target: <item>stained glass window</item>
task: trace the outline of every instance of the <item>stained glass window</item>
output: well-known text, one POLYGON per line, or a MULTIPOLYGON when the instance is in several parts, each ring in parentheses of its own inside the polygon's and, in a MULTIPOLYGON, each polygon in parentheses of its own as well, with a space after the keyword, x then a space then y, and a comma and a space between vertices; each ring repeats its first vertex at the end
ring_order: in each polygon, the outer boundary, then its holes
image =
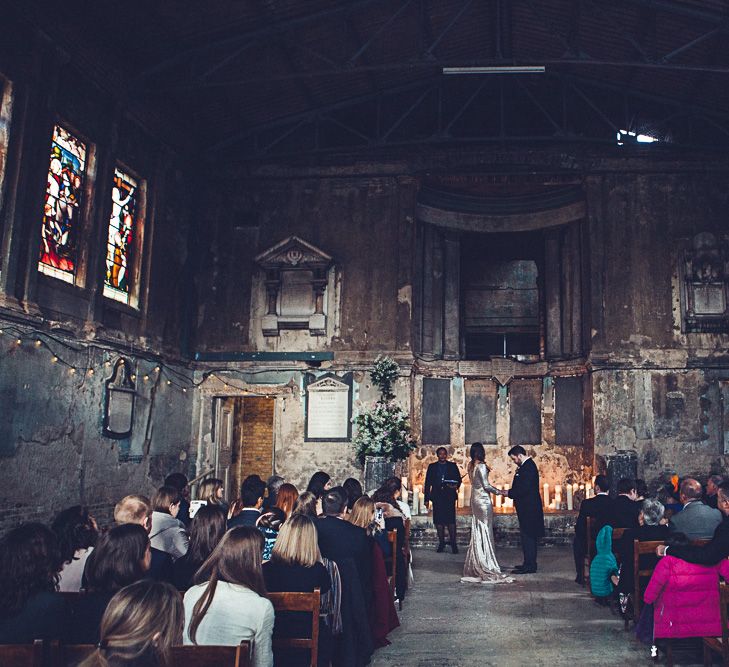
POLYGON ((116 167, 112 189, 112 208, 108 228, 104 295, 112 299, 129 304, 130 284, 132 280, 132 254, 137 228, 138 183, 132 176, 116 167))
POLYGON ((41 233, 42 239, 39 264, 39 271, 73 284, 77 266, 78 236, 81 220, 81 206, 86 174, 87 158, 87 146, 65 129, 56 124, 53 134, 41 233))

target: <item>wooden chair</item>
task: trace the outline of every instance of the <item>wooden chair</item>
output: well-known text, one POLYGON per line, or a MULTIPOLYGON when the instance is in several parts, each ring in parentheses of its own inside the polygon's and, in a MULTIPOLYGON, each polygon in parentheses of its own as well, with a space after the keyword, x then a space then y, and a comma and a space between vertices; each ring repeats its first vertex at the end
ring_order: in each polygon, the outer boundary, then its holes
POLYGON ((277 637, 274 629, 273 648, 278 649, 284 648, 293 649, 306 649, 310 651, 310 667, 317 667, 318 651, 320 608, 320 591, 317 587, 312 593, 290 592, 268 593, 277 615, 281 612, 309 612, 312 617, 312 629, 310 637, 300 638, 277 637))
POLYGON ((0 664, 3 667, 42 667, 43 663, 43 654, 44 644, 42 640, 38 639, 31 644, 22 644, 14 645, 10 644, 4 645, 0 645, 0 664))
POLYGON ((620 541, 623 537, 626 528, 613 528, 612 537, 612 551, 616 558, 619 564, 620 562, 620 554, 617 546, 620 541))
MULTIPOLYGON (((177 667, 251 667, 250 655, 251 643, 247 640, 236 646, 176 646, 171 649, 171 663, 177 667)), ((65 645, 53 642, 51 652, 51 666, 56 667, 74 667, 91 655, 96 649, 96 645, 65 645)))
POLYGON ((171 649, 171 663, 176 667, 251 667, 251 641, 243 641, 237 646, 176 646, 171 649))
MULTIPOLYGON (((396 594, 397 561, 397 560, 397 531, 393 529, 387 532, 387 539, 390 544, 391 550, 391 557, 385 560, 386 564, 391 562, 391 573, 388 579, 392 596, 395 598, 396 594)), ((399 609, 402 610, 402 601, 398 599, 399 609)))
POLYGON ((633 543, 633 569, 634 583, 633 600, 634 618, 636 622, 639 617, 642 604, 642 595, 644 588, 641 584, 641 579, 650 578, 655 568, 640 568, 640 555, 655 554, 657 546, 665 544, 665 541, 647 541, 641 542, 636 539, 633 543))
POLYGON ((722 634, 722 637, 703 637, 703 647, 704 665, 709 666, 713 664, 713 654, 717 652, 722 659, 722 665, 729 665, 729 615, 728 611, 729 601, 729 584, 723 580, 719 585, 720 597, 720 607, 722 634))

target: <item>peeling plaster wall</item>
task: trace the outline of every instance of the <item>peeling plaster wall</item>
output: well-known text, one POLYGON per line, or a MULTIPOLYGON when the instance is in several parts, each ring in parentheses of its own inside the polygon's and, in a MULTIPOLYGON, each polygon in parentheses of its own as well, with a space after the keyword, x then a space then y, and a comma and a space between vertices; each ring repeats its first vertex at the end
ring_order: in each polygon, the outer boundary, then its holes
MULTIPOLYGON (((3 482, 0 493, 0 533, 21 521, 34 520, 48 521, 58 511, 74 504, 89 505, 102 523, 109 522, 114 503, 129 493, 151 494, 162 482, 165 475, 174 470, 188 471, 190 455, 191 395, 169 384, 153 370, 156 363, 125 355, 132 362, 138 377, 133 432, 130 439, 116 441, 102 436, 105 381, 112 370, 104 365, 106 360, 117 358, 100 352, 74 353, 57 345, 54 349, 59 357, 79 368, 73 375, 62 362, 52 363, 52 354, 43 347, 36 347, 30 337, 20 346, 6 333, 0 337, 0 462, 3 482), (95 369, 93 376, 85 372, 87 366, 95 369), (151 376, 148 382, 143 382, 144 373, 151 376)), ((185 369, 172 367, 172 371, 185 373, 185 369)))

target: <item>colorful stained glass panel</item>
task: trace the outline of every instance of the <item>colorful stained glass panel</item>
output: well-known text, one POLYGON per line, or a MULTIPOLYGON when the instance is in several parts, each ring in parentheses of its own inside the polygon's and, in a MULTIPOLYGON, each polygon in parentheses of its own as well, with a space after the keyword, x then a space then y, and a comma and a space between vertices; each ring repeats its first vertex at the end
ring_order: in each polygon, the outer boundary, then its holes
POLYGON ((42 241, 38 269, 43 273, 73 283, 77 265, 77 237, 80 225, 82 198, 86 175, 87 145, 59 125, 55 125, 53 135, 41 233, 42 241))
POLYGON ((132 278, 132 252, 137 229, 138 183, 132 176, 116 167, 112 189, 112 209, 108 227, 107 242, 106 267, 104 285, 104 296, 128 304, 130 295, 130 282, 132 278))

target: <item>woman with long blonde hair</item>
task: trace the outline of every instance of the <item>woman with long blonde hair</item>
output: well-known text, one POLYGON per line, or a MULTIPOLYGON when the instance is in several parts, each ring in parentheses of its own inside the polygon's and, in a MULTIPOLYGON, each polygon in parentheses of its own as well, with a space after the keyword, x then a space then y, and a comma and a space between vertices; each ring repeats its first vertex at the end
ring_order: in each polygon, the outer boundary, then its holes
POLYGON ((277 493, 275 507, 277 507, 285 512, 287 518, 291 516, 299 496, 298 490, 296 488, 293 484, 283 483, 279 488, 277 493))
MULTIPOLYGON (((302 514, 293 514, 281 527, 269 561, 262 566, 267 589, 272 592, 312 592, 318 587, 323 597, 329 592, 332 586, 332 582, 329 572, 323 563, 319 548, 317 531, 312 519, 302 514)), ((308 615, 301 612, 283 612, 277 614, 277 635, 293 637, 307 636, 311 627, 308 615)), ((284 652, 276 651, 276 663, 292 667, 309 664, 308 657, 300 652, 290 651, 284 652)), ((328 664, 326 658, 331 652, 331 629, 327 623, 321 623, 319 646, 320 664, 328 664)))
POLYGON ((223 480, 216 478, 206 478, 200 485, 197 494, 198 500, 205 501, 209 504, 221 506, 227 512, 228 506, 224 499, 224 485, 223 480))
POLYGON ((362 495, 357 499, 353 505, 352 510, 347 516, 346 520, 355 525, 366 530, 367 534, 371 537, 376 531, 375 511, 376 507, 375 502, 367 495, 362 495))
POLYGON ((273 660, 271 643, 274 621, 274 609, 269 600, 261 569, 262 563, 261 556, 264 544, 264 537, 256 527, 241 526, 230 529, 195 575, 195 584, 184 595, 185 621, 184 643, 206 645, 237 645, 244 640, 253 640, 253 667, 271 667, 273 660))
POLYGON ((143 667, 172 666, 169 648, 181 644, 184 619, 183 605, 179 593, 170 584, 148 580, 142 580, 119 590, 111 599, 101 620, 100 639, 96 652, 84 661, 80 667, 143 667))

